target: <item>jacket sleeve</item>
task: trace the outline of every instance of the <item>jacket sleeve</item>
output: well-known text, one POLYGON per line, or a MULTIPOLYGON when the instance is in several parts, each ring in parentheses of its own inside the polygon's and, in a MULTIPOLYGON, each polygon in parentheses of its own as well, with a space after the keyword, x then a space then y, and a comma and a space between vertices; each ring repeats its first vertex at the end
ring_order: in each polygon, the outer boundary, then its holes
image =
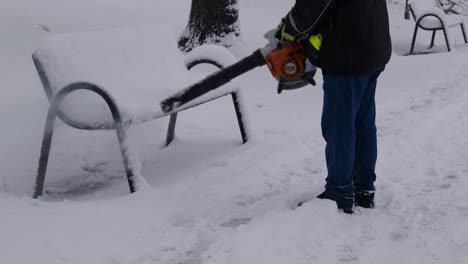
POLYGON ((313 33, 317 28, 323 20, 324 21, 329 15, 331 10, 338 0, 296 0, 295 5, 285 18, 285 24, 287 32, 292 35, 297 37, 298 36, 307 35, 313 33))

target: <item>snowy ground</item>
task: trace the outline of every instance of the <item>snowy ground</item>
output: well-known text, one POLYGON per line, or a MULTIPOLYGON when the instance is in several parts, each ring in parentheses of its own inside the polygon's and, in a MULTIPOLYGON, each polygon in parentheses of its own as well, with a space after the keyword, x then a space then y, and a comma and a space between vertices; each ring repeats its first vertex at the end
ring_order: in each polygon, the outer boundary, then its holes
MULTIPOLYGON (((320 126, 322 92, 320 86, 277 95, 274 82, 263 68, 240 78, 255 139, 242 146, 232 105, 227 97, 182 114, 178 124, 176 142, 168 148, 162 148, 167 120, 160 120, 131 128, 131 140, 138 148, 143 164, 143 174, 153 188, 133 195, 128 194, 116 139, 113 133, 78 131, 58 123, 46 185, 48 193, 42 201, 31 198, 43 126, 48 105, 30 57, 42 38, 53 34, 170 23, 176 32, 182 32, 189 10, 191 0, 181 0, 163 4, 153 0, 66 0, 20 1, 0 0, 0 76, 2 91, 0 99, 0 121, 2 128, 0 143, 0 262, 12 264, 35 263, 132 263, 198 264, 249 263, 465 263, 468 256, 468 204, 465 195, 468 184, 468 117, 468 92, 467 88, 468 48, 464 46, 459 29, 451 31, 456 51, 446 54, 443 39, 437 39, 433 54, 407 57, 414 22, 403 20, 402 4, 390 6, 394 55, 381 79, 377 96, 378 106, 379 154, 376 208, 372 210, 358 209, 353 216, 340 214, 331 202, 315 200, 296 210, 290 209, 293 204, 304 197, 312 197, 322 190, 326 172, 320 126)), ((292 4, 292 0, 273 4, 268 0, 240 1, 244 52, 265 45, 261 35, 275 24, 292 4)), ((419 36, 416 50, 425 51, 431 36, 426 33, 419 36)))

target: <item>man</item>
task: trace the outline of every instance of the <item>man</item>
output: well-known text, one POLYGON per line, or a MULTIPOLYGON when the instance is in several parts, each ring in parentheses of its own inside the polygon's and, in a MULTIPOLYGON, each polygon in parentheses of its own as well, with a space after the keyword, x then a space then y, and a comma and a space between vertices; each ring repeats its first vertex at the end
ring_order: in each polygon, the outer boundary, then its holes
POLYGON ((296 0, 295 5, 280 25, 278 33, 284 40, 305 40, 310 44, 313 37, 322 41, 321 46, 314 43, 307 48, 308 58, 316 65, 322 69, 323 77, 324 100, 322 118, 322 131, 326 144, 326 158, 328 173, 325 190, 318 198, 334 200, 339 208, 346 213, 352 213, 353 205, 369 208, 374 207, 375 179, 376 181, 375 168, 377 157, 377 151, 375 95, 377 80, 391 56, 391 43, 386 0, 296 0))

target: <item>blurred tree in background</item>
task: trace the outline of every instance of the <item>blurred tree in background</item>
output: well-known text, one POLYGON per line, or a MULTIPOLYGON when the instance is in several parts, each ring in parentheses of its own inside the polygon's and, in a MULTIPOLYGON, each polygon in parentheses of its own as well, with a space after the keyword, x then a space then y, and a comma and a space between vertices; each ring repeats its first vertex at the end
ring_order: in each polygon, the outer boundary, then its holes
POLYGON ((178 42, 178 46, 182 51, 187 52, 198 46, 208 43, 217 43, 225 46, 229 46, 229 36, 240 36, 238 1, 239 0, 192 0, 191 10, 187 27, 181 35, 178 42))

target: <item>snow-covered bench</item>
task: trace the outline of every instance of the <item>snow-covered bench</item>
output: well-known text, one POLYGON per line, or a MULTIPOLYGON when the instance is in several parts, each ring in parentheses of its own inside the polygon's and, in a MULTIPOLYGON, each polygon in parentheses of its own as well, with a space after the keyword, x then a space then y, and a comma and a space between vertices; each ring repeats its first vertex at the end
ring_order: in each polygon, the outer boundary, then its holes
POLYGON ((134 155, 131 146, 126 141, 126 127, 170 115, 169 127, 166 142, 166 147, 173 139, 178 112, 226 95, 232 95, 243 142, 247 141, 246 129, 243 122, 239 90, 239 86, 234 83, 230 83, 166 114, 159 108, 160 101, 204 77, 202 73, 196 74, 188 70, 200 63, 209 63, 221 68, 233 63, 237 60, 228 50, 222 47, 210 45, 199 47, 184 57, 177 48, 175 31, 169 26, 160 26, 156 28, 133 29, 58 35, 45 39, 38 50, 32 56, 45 92, 50 103, 43 139, 34 194, 34 198, 42 195, 55 121, 57 116, 65 123, 74 128, 86 130, 116 130, 127 175, 130 191, 134 192, 138 187, 139 183, 144 181, 140 174, 138 155, 134 155))
POLYGON ((435 38, 437 30, 441 30, 443 31, 448 51, 451 51, 450 41, 448 35, 448 29, 460 25, 465 43, 468 43, 465 30, 463 16, 454 14, 446 14, 438 5, 434 0, 409 0, 409 7, 412 15, 416 23, 410 51, 409 55, 413 54, 417 33, 419 28, 433 32, 430 47, 431 49, 434 45, 435 38))

